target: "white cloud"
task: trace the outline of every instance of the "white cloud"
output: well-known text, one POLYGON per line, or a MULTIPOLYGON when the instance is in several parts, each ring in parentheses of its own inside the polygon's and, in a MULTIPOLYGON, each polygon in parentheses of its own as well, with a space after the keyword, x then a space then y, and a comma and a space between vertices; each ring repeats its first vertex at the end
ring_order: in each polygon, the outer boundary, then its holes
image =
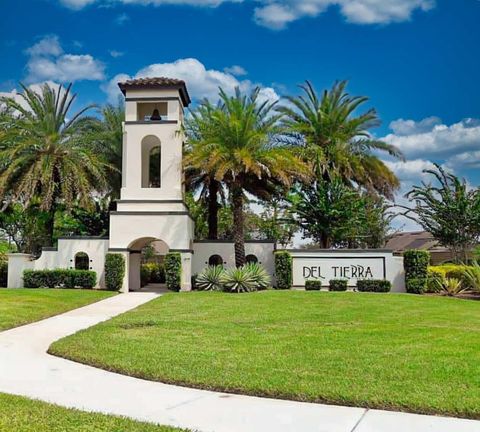
POLYGON ((124 24, 130 20, 130 17, 125 13, 118 15, 115 19, 114 23, 120 26, 124 24))
MULTIPOLYGON (((0 98, 9 98, 13 99, 18 103, 24 108, 27 108, 27 105, 24 99, 20 94, 17 89, 13 89, 9 92, 0 92, 0 98)), ((47 81, 45 82, 32 84, 27 87, 37 93, 41 93, 42 85, 46 84, 57 91, 59 87, 58 83, 51 81, 47 81)), ((60 89, 62 95, 65 89, 62 85, 61 90, 60 89)))
POLYGON ((30 56, 34 57, 39 56, 59 56, 64 52, 60 44, 58 36, 54 35, 47 35, 40 40, 32 46, 25 51, 30 56))
MULTIPOLYGON (((213 100, 217 99, 218 91, 219 87, 230 93, 238 86, 243 91, 249 91, 254 88, 257 84, 249 80, 240 80, 232 74, 213 69, 208 69, 198 60, 194 58, 178 59, 171 63, 159 63, 150 65, 143 68, 135 74, 134 78, 149 77, 159 77, 163 76, 168 77, 182 79, 186 82, 190 96, 194 99, 198 100, 206 98, 213 100)), ((118 99, 120 93, 117 84, 117 82, 132 78, 125 74, 120 74, 113 78, 101 88, 107 93, 110 102, 115 103, 118 99)), ((260 97, 264 99, 277 100, 279 97, 273 88, 269 87, 262 87, 260 97)))
POLYGON ((64 53, 58 38, 55 34, 45 37, 25 51, 30 56, 27 65, 27 76, 26 81, 31 83, 51 80, 62 82, 72 82, 82 80, 103 80, 105 77, 104 73, 105 67, 103 63, 88 54, 80 55, 76 55, 64 53))
POLYGON ((232 65, 234 66, 224 68, 224 71, 225 73, 237 76, 242 76, 247 75, 247 71, 241 66, 237 65, 232 65))
POLYGON ((115 50, 111 50, 110 49, 109 54, 114 58, 122 57, 124 54, 124 52, 119 51, 115 50))
POLYGON ((420 157, 422 156, 447 158, 452 155, 478 149, 480 145, 480 120, 474 119, 466 119, 451 125, 443 124, 437 117, 430 117, 418 122, 411 120, 399 120, 392 122, 390 126, 394 132, 382 138, 387 142, 396 146, 408 157, 420 157))
POLYGON ((359 24, 385 24, 406 21, 410 19, 413 12, 417 10, 427 11, 435 7, 436 0, 59 0, 63 5, 75 10, 80 9, 95 2, 101 4, 110 4, 114 2, 129 4, 152 5, 156 6, 165 5, 186 5, 202 7, 216 7, 224 3, 257 3, 254 14, 254 18, 257 23, 263 26, 278 30, 284 28, 290 23, 305 17, 315 17, 326 11, 330 7, 338 7, 343 17, 349 22, 359 24))

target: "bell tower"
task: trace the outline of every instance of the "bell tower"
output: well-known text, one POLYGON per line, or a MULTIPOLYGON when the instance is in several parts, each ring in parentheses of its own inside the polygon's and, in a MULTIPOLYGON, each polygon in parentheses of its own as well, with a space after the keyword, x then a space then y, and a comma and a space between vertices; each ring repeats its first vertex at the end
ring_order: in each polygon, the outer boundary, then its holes
POLYGON ((182 254, 182 289, 188 289, 190 285, 190 271, 193 242, 194 226, 184 201, 182 156, 183 152, 183 143, 182 128, 185 108, 190 104, 190 98, 184 81, 176 79, 162 77, 133 79, 118 84, 125 97, 125 121, 123 127, 122 180, 121 196, 117 203, 117 211, 111 212, 110 219, 110 251, 125 253, 128 271, 124 285, 124 291, 138 288, 140 282, 139 278, 140 252, 149 241, 160 240, 168 252, 178 252, 182 254))
POLYGON ((182 200, 183 196, 182 187, 182 137, 180 133, 183 121, 184 109, 191 103, 184 81, 166 78, 144 78, 131 80, 118 84, 125 97, 125 112, 121 200, 182 200))

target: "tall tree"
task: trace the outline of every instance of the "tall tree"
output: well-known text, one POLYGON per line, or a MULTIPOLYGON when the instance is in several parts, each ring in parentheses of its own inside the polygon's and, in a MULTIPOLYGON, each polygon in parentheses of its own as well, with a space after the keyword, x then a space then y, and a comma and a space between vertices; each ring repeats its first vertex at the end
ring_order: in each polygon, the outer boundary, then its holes
MULTIPOLYGON (((199 199, 207 203, 207 215, 208 231, 207 238, 213 240, 217 240, 219 235, 218 220, 218 214, 221 206, 220 201, 225 203, 225 199, 221 182, 216 179, 214 173, 206 171, 204 166, 193 166, 185 163, 185 178, 187 189, 193 192, 200 192, 199 199)), ((188 141, 196 143, 196 149, 203 140, 208 140, 213 121, 213 114, 218 107, 214 107, 207 99, 189 114, 185 121, 185 131, 188 141)), ((185 149, 186 155, 193 150, 192 146, 187 145, 185 149)))
POLYGON ((368 129, 379 125, 379 119, 375 110, 371 109, 361 114, 355 114, 369 99, 363 96, 351 96, 346 91, 347 81, 336 82, 330 90, 325 90, 320 98, 310 82, 307 82, 299 87, 304 91, 300 96, 286 98, 289 104, 278 107, 278 112, 284 114, 283 124, 293 137, 298 137, 304 148, 305 157, 309 160, 315 161, 321 170, 321 175, 326 182, 338 175, 347 185, 355 184, 390 198, 399 186, 399 182, 396 176, 377 156, 377 152, 384 152, 396 158, 402 158, 400 151, 393 146, 372 137, 368 129))
POLYGON ((292 212, 295 222, 304 233, 304 238, 311 238, 322 248, 328 249, 334 246, 344 245, 346 241, 355 237, 355 232, 360 222, 364 202, 356 191, 343 183, 341 179, 333 176, 328 182, 318 175, 318 179, 308 185, 298 185, 289 197, 292 212))
POLYGON ((416 221, 442 245, 450 249, 457 261, 468 259, 468 253, 480 240, 480 188, 469 189, 465 180, 445 171, 440 165, 435 164, 435 168, 422 171, 434 177, 435 185, 423 181, 421 185, 413 187, 406 197, 414 202, 414 208, 405 207, 403 215, 416 221))
POLYGON ((1 102, 6 105, 11 115, 1 117, 0 132, 0 196, 6 209, 9 203, 19 201, 28 207, 34 198, 38 198, 41 210, 48 211, 47 230, 49 234, 49 244, 53 243, 55 212, 59 203, 70 209, 76 203, 85 207, 92 206, 92 192, 105 190, 106 184, 106 169, 108 165, 95 151, 84 142, 83 115, 94 106, 88 106, 75 113, 70 112, 77 95, 71 93, 71 83, 66 89, 59 86, 56 90, 45 83, 38 93, 21 84, 23 92, 19 94, 21 101, 10 98, 2 98, 1 102))
POLYGON ((122 159, 123 137, 123 122, 125 119, 125 112, 123 103, 119 101, 118 105, 107 104, 100 109, 101 119, 93 119, 89 118, 85 123, 85 127, 86 133, 84 138, 86 143, 90 145, 97 154, 101 155, 108 165, 108 183, 110 188, 109 197, 112 200, 120 198, 120 191, 122 183, 122 159))
POLYGON ((233 208, 233 231, 236 265, 241 266, 245 264, 244 204, 246 191, 258 197, 269 195, 276 186, 289 187, 295 178, 301 177, 305 178, 308 174, 308 167, 295 155, 290 145, 276 141, 275 137, 280 131, 278 124, 279 115, 273 113, 276 103, 267 101, 263 102, 259 100, 259 87, 246 96, 237 88, 233 96, 228 95, 220 88, 220 105, 214 109, 211 115, 210 127, 201 140, 189 139, 191 150, 186 156, 186 165, 213 174, 215 179, 222 182, 226 185, 233 208))

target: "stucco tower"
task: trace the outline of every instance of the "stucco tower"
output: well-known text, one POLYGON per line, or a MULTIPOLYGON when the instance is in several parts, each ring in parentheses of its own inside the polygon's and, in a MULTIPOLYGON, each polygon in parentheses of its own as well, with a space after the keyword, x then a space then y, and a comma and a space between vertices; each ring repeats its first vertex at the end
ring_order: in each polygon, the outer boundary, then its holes
POLYGON ((125 115, 123 143, 123 158, 121 198, 118 202, 117 211, 111 213, 110 222, 110 251, 123 253, 126 258, 127 268, 123 291, 140 289, 140 250, 155 239, 163 246, 164 252, 180 252, 182 256, 182 289, 186 290, 190 289, 191 266, 194 226, 184 202, 184 191, 182 163, 183 137, 181 132, 185 108, 189 105, 190 99, 184 81, 167 78, 142 78, 119 83, 119 87, 125 96, 125 115))

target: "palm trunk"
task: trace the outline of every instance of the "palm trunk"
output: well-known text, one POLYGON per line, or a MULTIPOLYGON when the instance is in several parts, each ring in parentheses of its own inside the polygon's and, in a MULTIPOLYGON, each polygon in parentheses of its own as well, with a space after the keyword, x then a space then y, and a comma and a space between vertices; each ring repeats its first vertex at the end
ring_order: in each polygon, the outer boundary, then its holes
POLYGON ((243 191, 240 186, 235 184, 231 189, 233 209, 233 231, 235 254, 235 263, 237 267, 245 266, 245 254, 244 231, 243 197, 243 191))
POLYGON ((209 190, 208 205, 208 239, 213 240, 218 240, 218 194, 220 185, 218 181, 211 179, 208 186, 209 190))
POLYGON ((48 237, 48 244, 47 246, 53 247, 54 245, 54 239, 53 241, 54 235, 54 230, 55 216, 56 210, 55 206, 52 206, 52 207, 48 213, 48 218, 45 225, 46 225, 46 233, 48 237))

